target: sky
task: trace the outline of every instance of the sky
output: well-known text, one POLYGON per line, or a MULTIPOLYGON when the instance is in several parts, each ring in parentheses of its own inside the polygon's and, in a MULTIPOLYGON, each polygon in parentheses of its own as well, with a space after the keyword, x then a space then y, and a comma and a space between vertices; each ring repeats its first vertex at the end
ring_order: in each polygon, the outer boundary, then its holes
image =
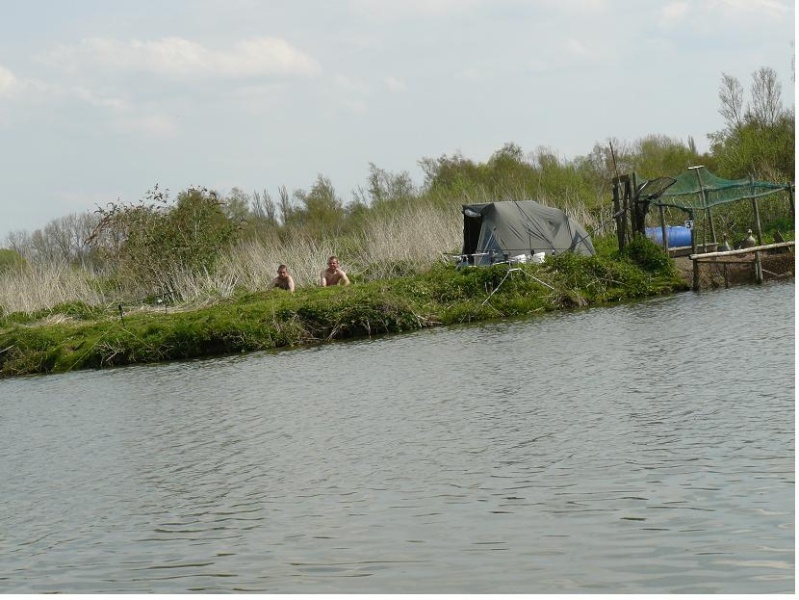
POLYGON ((794 106, 795 9, 793 0, 229 0, 0 0, 0 247, 10 232, 33 231, 55 219, 94 210, 111 202, 138 202, 156 185, 174 195, 196 185, 227 195, 235 187, 249 194, 266 191, 277 200, 279 187, 309 190, 320 175, 330 180, 345 205, 359 187, 366 188, 371 164, 391 173, 409 173, 416 184, 424 183, 419 160, 455 154, 483 163, 506 143, 518 144, 526 154, 544 147, 568 161, 612 140, 630 144, 652 134, 687 140, 692 136, 700 152, 708 149, 707 135, 724 128, 717 97, 723 73, 737 77, 748 94, 753 71, 765 66, 775 70, 782 85, 784 106, 794 106))

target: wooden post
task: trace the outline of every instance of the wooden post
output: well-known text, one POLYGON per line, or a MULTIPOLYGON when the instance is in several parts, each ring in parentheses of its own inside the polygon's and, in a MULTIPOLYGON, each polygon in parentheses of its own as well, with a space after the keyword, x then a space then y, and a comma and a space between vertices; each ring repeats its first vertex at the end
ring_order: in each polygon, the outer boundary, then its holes
MULTIPOLYGON (((749 179, 756 226, 757 238, 757 245, 762 246, 763 244, 761 223, 760 219, 758 199, 754 194, 753 178, 750 174, 749 179)), ((763 276, 761 254, 758 250, 755 253, 755 282, 762 285, 763 280, 763 276)))
POLYGON ((796 221, 795 220, 794 197, 794 187, 793 185, 789 185, 788 187, 790 207, 792 216, 792 220, 796 221))
POLYGON ((664 206, 660 205, 659 208, 662 236, 662 243, 664 250, 668 256, 668 249, 667 230, 665 220, 664 206))
POLYGON ((699 260, 692 260, 692 270, 693 274, 692 287, 693 291, 698 292, 700 287, 699 264, 699 260))
POLYGON ((711 238, 712 243, 716 244, 717 240, 714 226, 712 216, 711 208, 709 206, 707 209, 707 213, 710 224, 711 238))
MULTIPOLYGON (((694 290, 698 291, 699 285, 699 274, 698 263, 702 261, 706 261, 720 257, 740 255, 751 255, 754 251, 755 257, 754 264, 756 281, 761 284, 763 280, 763 273, 761 257, 761 253, 770 250, 780 248, 792 248, 796 245, 794 241, 789 241, 762 245, 751 248, 744 248, 735 250, 721 251, 699 254, 691 254, 689 258, 693 261, 694 290)), ((727 284, 725 267, 725 285, 727 284)))
MULTIPOLYGON (((697 178, 700 194, 702 201, 702 208, 707 212, 702 214, 707 218, 711 218, 709 209, 707 206, 707 195, 701 179, 700 170, 703 166, 699 165, 700 166, 689 167, 690 170, 694 170, 697 178)), ((704 218, 703 221, 703 242, 704 250, 707 251, 707 225, 704 218)), ((711 231, 713 232, 712 219, 710 223, 711 231)), ((713 239, 715 243, 715 233, 712 233, 713 239)))
POLYGON ((613 204, 616 223, 616 230, 620 252, 624 250, 623 233, 623 229, 621 224, 621 220, 623 216, 621 212, 621 204, 619 192, 619 187, 621 184, 620 178, 618 177, 614 180, 613 193, 613 204))
POLYGON ((622 244, 620 248, 622 250, 626 247, 627 235, 627 228, 628 214, 630 210, 629 195, 629 180, 628 176, 625 176, 624 186, 621 199, 622 203, 621 228, 621 236, 622 244))
MULTIPOLYGON (((762 232, 761 223, 760 219, 759 206, 757 198, 753 196, 752 199, 753 206, 755 219, 756 224, 757 240, 758 245, 763 245, 762 232)), ((751 182, 751 175, 750 180, 751 182)))
MULTIPOLYGON (((697 254, 696 225, 694 218, 694 212, 689 210, 689 216, 692 222, 691 233, 691 237, 692 255, 697 254)), ((700 284, 699 267, 699 261, 692 259, 693 281, 693 286, 692 284, 693 291, 699 291, 700 284)))
POLYGON ((637 233, 637 219, 639 207, 638 206, 637 181, 635 172, 632 172, 630 179, 630 233, 629 240, 634 239, 637 233))
POLYGON ((761 253, 757 250, 755 253, 755 277, 756 283, 761 284, 763 283, 763 273, 761 257, 761 253))

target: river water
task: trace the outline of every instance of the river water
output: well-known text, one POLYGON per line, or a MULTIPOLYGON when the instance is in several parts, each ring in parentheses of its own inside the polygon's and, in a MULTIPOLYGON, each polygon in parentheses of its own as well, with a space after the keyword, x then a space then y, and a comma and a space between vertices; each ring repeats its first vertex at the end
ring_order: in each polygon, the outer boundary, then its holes
POLYGON ((0 592, 139 593, 158 592, 371 593, 745 593, 793 592, 795 583, 794 525, 795 417, 794 283, 782 283, 672 296, 623 305, 545 315, 532 319, 448 328, 284 352, 0 381, 0 592))

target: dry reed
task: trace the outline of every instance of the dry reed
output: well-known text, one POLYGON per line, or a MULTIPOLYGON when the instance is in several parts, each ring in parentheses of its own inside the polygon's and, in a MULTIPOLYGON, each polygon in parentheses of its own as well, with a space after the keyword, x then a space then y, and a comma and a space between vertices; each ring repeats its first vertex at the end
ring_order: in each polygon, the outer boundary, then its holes
POLYGON ((64 303, 81 301, 89 305, 102 305, 106 303, 106 298, 96 284, 97 278, 92 271, 82 268, 75 268, 62 263, 51 263, 47 264, 30 264, 18 269, 0 272, 0 311, 8 313, 15 312, 31 312, 64 303))
MULTIPOLYGON (((203 305, 216 299, 230 297, 236 290, 255 291, 266 289, 274 276, 279 264, 287 264, 298 286, 315 286, 329 255, 339 255, 343 269, 367 279, 390 277, 394 272, 392 265, 401 261, 408 270, 423 270, 439 260, 447 253, 458 250, 462 233, 460 219, 450 209, 444 210, 429 206, 409 206, 395 214, 371 217, 358 237, 320 242, 301 236, 282 244, 275 240, 263 242, 244 242, 220 257, 213 273, 178 271, 169 274, 173 295, 182 302, 193 305, 203 305)), ((100 292, 99 277, 90 270, 58 264, 35 265, 0 273, 0 308, 4 313, 21 312, 29 313, 63 303, 80 301, 90 305, 115 304, 124 300, 120 297, 108 298, 100 292)), ((147 297, 157 294, 158 290, 132 290, 125 293, 125 304, 144 303, 147 297)))

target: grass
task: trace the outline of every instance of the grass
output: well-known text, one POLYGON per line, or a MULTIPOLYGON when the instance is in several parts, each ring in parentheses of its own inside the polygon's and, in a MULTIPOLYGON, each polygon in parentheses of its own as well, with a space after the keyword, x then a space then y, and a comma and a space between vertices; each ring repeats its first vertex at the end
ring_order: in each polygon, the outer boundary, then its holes
POLYGON ((643 238, 630 244, 622 257, 615 251, 617 244, 614 234, 592 236, 598 254, 590 257, 566 254, 548 258, 545 263, 456 270, 449 255, 459 252, 463 224, 450 208, 410 204, 402 210, 369 219, 360 234, 323 243, 300 237, 281 243, 275 240, 241 244, 219 258, 214 272, 168 273, 172 289, 126 288, 109 275, 58 264, 24 266, 0 272, 0 377, 156 362, 304 345, 348 338, 400 332, 435 326, 533 315, 554 310, 600 304, 669 293, 688 288, 662 250, 643 238), (316 284, 318 274, 330 254, 338 254, 354 285, 348 287, 319 288, 316 284), (280 263, 287 264, 298 286, 295 294, 267 288, 280 263))
MULTIPOLYGON (((373 218, 358 237, 322 243, 306 238, 292 239, 282 244, 273 240, 242 243, 220 257, 214 272, 180 272, 165 274, 164 280, 172 281, 169 300, 196 307, 233 297, 236 293, 265 291, 280 264, 287 264, 298 287, 314 287, 329 255, 337 254, 341 259, 342 265, 353 281, 361 283, 420 272, 441 261, 446 252, 459 252, 462 236, 458 213, 429 206, 410 206, 392 215, 373 218)), ((105 274, 61 264, 33 265, 0 272, 0 315, 14 313, 35 313, 63 303, 75 302, 110 307, 150 304, 166 290, 160 289, 125 288, 105 274)))
POLYGON ((326 288, 302 287, 292 295, 279 290, 236 290, 212 304, 192 307, 148 309, 139 308, 120 315, 115 307, 97 308, 79 301, 24 315, 18 313, 0 317, 0 376, 6 377, 34 373, 51 373, 143 363, 148 363, 296 346, 356 337, 403 332, 434 326, 536 314, 546 311, 666 293, 687 287, 669 268, 648 272, 627 258, 587 257, 565 254, 539 265, 522 265, 510 272, 508 265, 457 270, 452 265, 438 264, 421 273, 389 280, 370 280, 347 287, 326 288))

